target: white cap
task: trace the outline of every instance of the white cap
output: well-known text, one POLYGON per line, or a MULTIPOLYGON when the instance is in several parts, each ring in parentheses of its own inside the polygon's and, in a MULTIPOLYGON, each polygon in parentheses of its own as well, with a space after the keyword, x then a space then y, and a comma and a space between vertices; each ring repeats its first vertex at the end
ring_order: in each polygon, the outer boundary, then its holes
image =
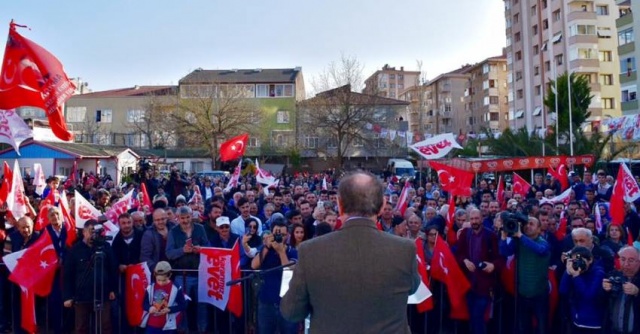
POLYGON ((219 227, 223 225, 230 225, 230 222, 228 217, 223 216, 216 218, 216 226, 219 227))

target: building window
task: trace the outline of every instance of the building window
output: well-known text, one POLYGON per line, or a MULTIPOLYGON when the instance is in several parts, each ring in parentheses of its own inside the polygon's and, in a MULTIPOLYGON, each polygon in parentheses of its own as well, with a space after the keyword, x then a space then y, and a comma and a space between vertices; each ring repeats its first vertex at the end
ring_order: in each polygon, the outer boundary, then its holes
POLYGON ((555 34, 552 39, 552 43, 555 44, 559 43, 562 39, 562 34, 561 32, 556 34, 555 34))
POLYGON ((621 46, 630 43, 634 42, 634 33, 633 28, 629 28, 622 31, 618 32, 618 45, 621 46))
POLYGON ((522 79, 522 72, 520 71, 516 71, 516 81, 518 81, 522 79))
POLYGON ((290 118, 289 111, 278 111, 277 114, 277 123, 280 124, 287 124, 290 122, 290 118))
POLYGON ((544 64, 545 72, 549 72, 550 70, 550 61, 545 61, 544 64))
POLYGON ((352 142, 352 146, 355 147, 363 147, 364 145, 362 138, 357 137, 359 138, 354 138, 352 142))
POLYGON ((497 96, 492 96, 488 97, 490 98, 490 103, 491 105, 495 105, 499 104, 499 97, 497 96))
POLYGON ((519 23, 519 13, 517 13, 514 15, 513 22, 515 24, 519 23))
POLYGON ((102 110, 96 110, 96 123, 111 123, 112 121, 112 110, 108 109, 104 109, 102 110))
POLYGON ((570 27, 570 36, 583 35, 595 35, 596 33, 596 26, 594 25, 574 25, 570 27))
POLYGON ((523 97, 523 91, 524 90, 521 89, 517 90, 516 95, 517 99, 522 99, 523 97))
POLYGON ((489 113, 490 121, 499 121, 499 113, 497 112, 491 112, 489 113))
POLYGON ((535 25, 532 27, 532 31, 534 36, 538 34, 538 27, 539 26, 535 25))
POLYGON ((541 94, 541 87, 540 85, 536 85, 534 88, 534 91, 536 96, 540 96, 541 94))
POLYGON ((556 55, 555 58, 556 65, 559 66, 563 64, 563 56, 561 53, 560 55, 556 55))
POLYGON ((542 22, 543 30, 547 30, 549 26, 548 21, 548 19, 544 19, 542 22))
POLYGON ((614 99, 612 98, 602 98, 602 105, 603 109, 614 109, 614 99))
POLYGON ((305 148, 318 148, 319 146, 319 138, 317 137, 304 136, 304 142, 305 148))
POLYGON ((98 133, 100 134, 94 134, 93 143, 100 145, 110 145, 111 143, 111 136, 108 134, 98 133))
POLYGON ((561 20, 560 9, 557 10, 552 13, 553 22, 557 22, 561 20))
POLYGON ((597 30, 597 34, 599 38, 611 38, 612 34, 611 28, 607 27, 598 27, 597 30))
POLYGON ((622 97, 621 95, 622 100, 620 101, 625 102, 633 101, 637 100, 637 90, 636 86, 631 86, 633 87, 626 88, 626 87, 622 89, 622 97))
POLYGON ((293 97, 293 84, 258 84, 257 86, 256 97, 293 97))
POLYGON ((613 75, 611 74, 601 74, 600 77, 600 84, 605 85, 613 85, 613 75))
POLYGON ((534 4, 531 8, 531 16, 536 16, 537 14, 537 6, 535 5, 534 4))
POLYGON ((128 110, 127 113, 127 122, 130 123, 135 123, 142 122, 144 119, 145 115, 145 111, 143 110, 128 110))
POLYGON ((596 7, 596 11, 597 15, 599 15, 604 16, 609 15, 609 10, 607 5, 597 5, 596 7))
POLYGON ((520 61, 522 59, 522 55, 521 51, 517 51, 515 55, 516 55, 516 61, 520 61))
POLYGON ((599 61, 604 62, 611 62, 612 60, 612 52, 610 51, 599 51, 599 61))
POLYGON ((254 137, 250 137, 248 143, 248 147, 255 147, 253 148, 259 147, 259 139, 254 137))
POLYGON ((268 85, 260 84, 258 86, 257 84, 256 97, 268 97, 268 85))
POLYGON ((67 107, 67 113, 66 118, 67 122, 83 122, 85 121, 86 111, 87 107, 67 107))
POLYGON ((622 74, 626 73, 629 77, 634 71, 635 73, 636 69, 635 57, 626 57, 628 58, 621 59, 620 62, 620 70, 621 74, 622 74))
POLYGON ((534 45, 533 47, 534 55, 538 55, 539 53, 539 47, 538 45, 534 45))
POLYGON ((338 146, 337 139, 334 137, 332 137, 328 139, 327 144, 327 148, 337 148, 338 146))
POLYGON ((598 52, 594 49, 582 48, 580 48, 576 50, 571 50, 570 54, 570 58, 571 60, 580 59, 595 59, 596 57, 596 52, 598 52))
POLYGON ((520 32, 516 32, 514 36, 515 40, 515 42, 520 42, 521 40, 521 34, 520 32))
POLYGON ((538 76, 539 74, 539 68, 540 70, 539 66, 534 66, 534 76, 538 76))

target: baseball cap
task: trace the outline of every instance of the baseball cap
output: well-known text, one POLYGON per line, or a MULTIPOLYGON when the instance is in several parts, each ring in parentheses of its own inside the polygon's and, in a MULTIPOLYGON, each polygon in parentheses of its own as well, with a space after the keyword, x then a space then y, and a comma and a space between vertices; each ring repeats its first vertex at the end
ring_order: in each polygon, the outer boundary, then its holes
POLYGON ((156 266, 154 272, 157 274, 165 275, 170 273, 172 269, 170 264, 166 261, 161 261, 156 264, 156 266))
POLYGON ((228 217, 223 216, 216 218, 216 226, 219 227, 223 225, 230 225, 230 222, 228 217))
POLYGON ((182 195, 178 195, 176 198, 175 202, 176 204, 181 203, 182 203, 186 204, 186 198, 182 195))

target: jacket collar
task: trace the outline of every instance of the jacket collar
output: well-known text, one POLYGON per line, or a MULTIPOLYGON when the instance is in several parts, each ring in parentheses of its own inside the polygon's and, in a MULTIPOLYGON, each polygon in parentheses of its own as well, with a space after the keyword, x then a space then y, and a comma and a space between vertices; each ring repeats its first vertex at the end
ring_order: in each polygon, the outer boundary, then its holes
POLYGON ((359 217, 357 218, 350 218, 345 221, 342 228, 343 230, 346 229, 357 227, 369 227, 377 230, 376 223, 372 220, 368 218, 363 217, 359 217))

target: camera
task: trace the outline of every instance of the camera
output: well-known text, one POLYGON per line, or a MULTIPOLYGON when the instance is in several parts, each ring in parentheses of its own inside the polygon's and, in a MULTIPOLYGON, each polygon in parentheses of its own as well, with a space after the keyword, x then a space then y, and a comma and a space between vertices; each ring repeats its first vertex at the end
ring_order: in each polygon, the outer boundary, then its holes
POLYGON ((502 228, 504 232, 511 236, 517 233, 521 229, 521 225, 527 224, 528 219, 521 214, 515 213, 506 212, 501 215, 501 219, 503 223, 503 227, 502 228))
MULTIPOLYGON (((572 261, 572 269, 575 271, 579 271, 584 272, 587 268, 587 264, 580 254, 576 254, 575 258, 572 261)), ((568 258, 571 254, 572 253, 567 254, 568 258)))
POLYGON ((94 229, 91 238, 93 245, 97 248, 102 248, 105 244, 106 242, 111 241, 113 240, 113 236, 110 236, 106 234, 106 230, 103 225, 99 224, 98 224, 93 227, 95 228, 94 229))
POLYGON ((282 243, 284 240, 284 238, 282 234, 278 232, 274 234, 273 241, 277 243, 282 243))
POLYGON ((615 294, 622 292, 623 288, 622 285, 628 281, 620 272, 612 272, 607 279, 612 284, 611 291, 614 295, 615 294))

